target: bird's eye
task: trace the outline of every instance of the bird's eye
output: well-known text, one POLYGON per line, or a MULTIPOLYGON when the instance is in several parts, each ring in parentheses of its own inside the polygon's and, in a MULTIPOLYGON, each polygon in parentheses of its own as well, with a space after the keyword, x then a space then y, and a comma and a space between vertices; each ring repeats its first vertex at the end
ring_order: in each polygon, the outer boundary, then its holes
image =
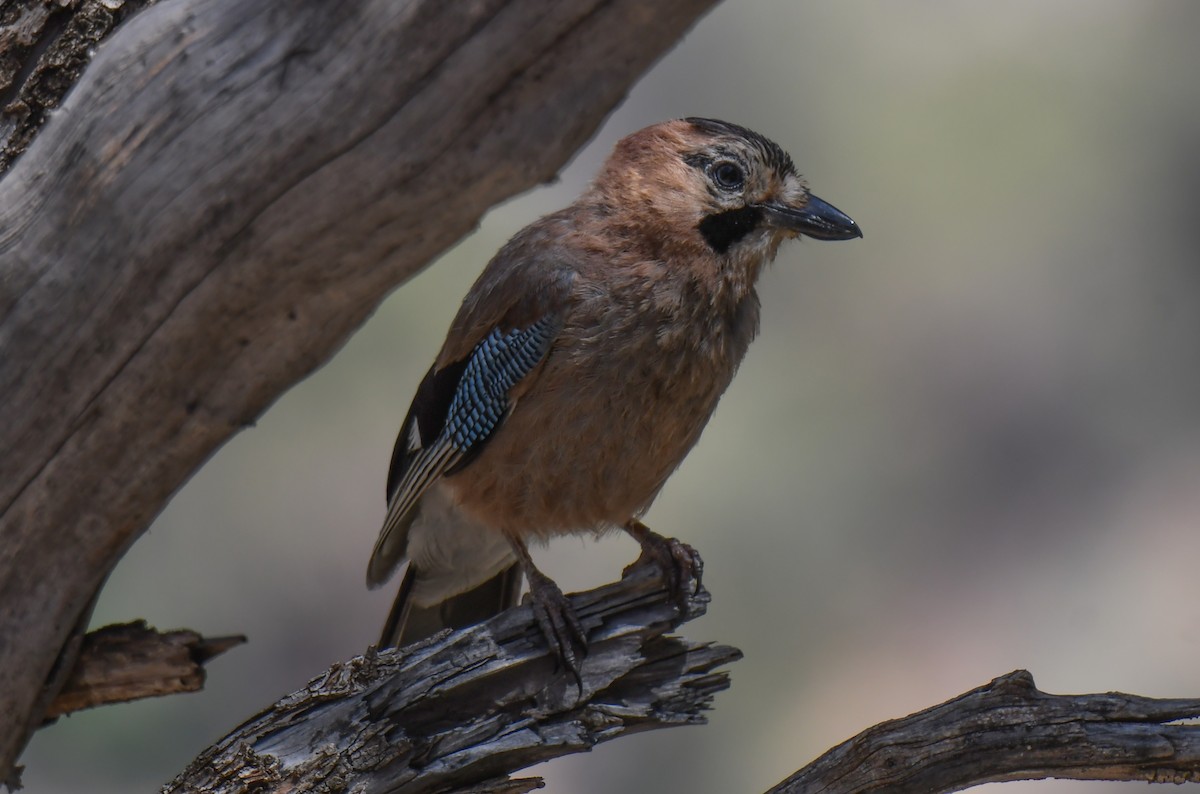
POLYGON ((729 161, 722 161, 715 164, 711 170, 711 177, 718 187, 727 190, 737 190, 743 187, 745 180, 745 176, 741 167, 736 163, 729 161))

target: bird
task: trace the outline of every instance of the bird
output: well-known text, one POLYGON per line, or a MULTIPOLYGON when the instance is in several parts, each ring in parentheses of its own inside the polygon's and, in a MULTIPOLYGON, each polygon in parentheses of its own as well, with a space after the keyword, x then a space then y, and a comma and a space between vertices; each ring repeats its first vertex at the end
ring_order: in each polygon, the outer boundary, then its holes
POLYGON ((787 152, 765 136, 733 123, 692 116, 651 125, 619 140, 592 183, 573 204, 527 225, 497 252, 464 298, 435 361, 420 383, 397 438, 387 478, 387 513, 368 565, 367 585, 378 588, 405 565, 397 597, 380 639, 380 647, 402 646, 442 630, 472 625, 516 604, 524 576, 539 627, 547 642, 577 677, 587 637, 561 591, 532 561, 528 545, 558 536, 625 529, 665 571, 687 563, 689 547, 653 533, 641 520, 666 481, 697 441, 759 329, 758 277, 785 240, 802 236, 830 241, 862 237, 861 229, 849 216, 812 194, 787 152))

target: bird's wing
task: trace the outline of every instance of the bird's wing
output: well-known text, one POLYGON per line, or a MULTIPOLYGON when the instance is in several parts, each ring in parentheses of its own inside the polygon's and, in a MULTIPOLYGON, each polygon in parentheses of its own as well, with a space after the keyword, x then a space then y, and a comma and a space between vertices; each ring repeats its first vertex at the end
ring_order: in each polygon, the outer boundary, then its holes
POLYGON ((561 326, 557 315, 550 314, 517 328, 494 327, 463 359, 440 366, 435 365, 422 381, 397 440, 388 477, 388 511, 368 568, 368 584, 375 587, 386 580, 401 560, 415 505, 428 488, 441 476, 466 466, 483 448, 512 406, 515 387, 543 362, 561 326))

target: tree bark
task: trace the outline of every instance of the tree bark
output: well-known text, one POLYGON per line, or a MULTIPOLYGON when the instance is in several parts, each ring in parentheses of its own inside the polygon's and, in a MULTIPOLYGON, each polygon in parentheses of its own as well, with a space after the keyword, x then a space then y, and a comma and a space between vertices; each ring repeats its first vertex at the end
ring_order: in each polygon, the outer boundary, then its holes
POLYGON ((205 638, 190 630, 159 632, 141 620, 129 623, 110 625, 88 633, 83 639, 81 650, 61 690, 46 711, 45 718, 51 720, 66 714, 94 707, 177 693, 199 691, 203 686, 207 661, 246 641, 244 636, 205 638))
POLYGON ((93 50, 121 21, 155 0, 0 0, 0 174, 27 148, 53 108, 58 106, 90 61, 93 50))
MULTIPOLYGON (((236 794, 339 790, 416 794, 420 792, 526 792, 540 785, 538 779, 512 779, 508 775, 535 763, 584 750, 629 732, 702 722, 715 693, 729 687, 728 675, 715 669, 741 657, 737 649, 689 642, 665 633, 704 613, 709 598, 695 580, 686 584, 693 594, 682 610, 654 566, 634 566, 621 581, 570 598, 591 639, 579 685, 550 658, 529 607, 516 608, 472 629, 443 634, 399 651, 373 651, 340 664, 243 724, 201 755, 165 789, 165 793, 236 794)), ((766 794, 862 794, 866 792, 951 792, 990 782, 1047 778, 1183 783, 1200 780, 1200 725, 1176 722, 1200 718, 1200 699, 1155 699, 1117 693, 1065 696, 1039 692, 1028 672, 1018 670, 953 699, 910 716, 874 726, 830 750, 766 794)))
POLYGON ((900 791, 940 794, 992 782, 1049 778, 1167 783, 1200 781, 1200 725, 1174 723, 1200 717, 1200 699, 1156 699, 1118 693, 1063 696, 1039 692, 1027 671, 1015 671, 950 701, 902 719, 879 724, 831 750, 772 789, 766 794, 839 794, 900 791))
POLYGON ((701 723, 715 693, 729 687, 728 675, 715 669, 741 657, 736 649, 665 636, 669 630, 704 613, 709 597, 694 579, 683 584, 692 595, 682 609, 655 566, 636 566, 620 581, 570 598, 591 640, 578 683, 549 654, 529 606, 512 609, 483 624, 451 634, 447 632, 401 650, 374 651, 336 666, 243 724, 204 753, 165 789, 165 793, 228 794, 339 790, 419 794, 425 792, 521 792, 541 786, 538 779, 511 780, 507 774, 547 759, 591 749, 594 745, 632 732, 701 723))
POLYGON ((469 230, 489 205, 553 176, 643 71, 716 0, 477 0, 466 4, 431 0, 172 0, 137 14, 103 45, 71 94, 0 183, 0 397, 8 420, 0 424, 0 715, 0 780, 7 776, 30 728, 42 720, 40 690, 69 636, 109 571, 187 477, 230 435, 250 423, 286 388, 326 360, 389 292, 469 230))

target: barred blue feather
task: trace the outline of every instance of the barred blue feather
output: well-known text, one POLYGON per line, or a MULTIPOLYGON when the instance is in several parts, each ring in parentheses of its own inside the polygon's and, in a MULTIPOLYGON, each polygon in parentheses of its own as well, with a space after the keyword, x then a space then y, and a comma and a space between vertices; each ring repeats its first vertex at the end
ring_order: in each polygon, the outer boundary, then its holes
POLYGON ((513 386, 535 367, 544 355, 555 330, 555 324, 547 317, 526 328, 505 332, 495 329, 474 348, 451 402, 442 435, 458 449, 468 453, 492 433, 509 407, 509 393, 513 386))
POLYGON ((478 455, 511 408, 511 390, 544 359, 560 327, 556 317, 547 316, 524 328, 503 331, 497 327, 473 348, 466 361, 430 371, 421 385, 398 442, 389 479, 389 502, 387 515, 368 570, 368 582, 374 585, 386 580, 401 558, 388 550, 403 547, 416 504, 432 483, 442 476, 459 471, 478 455))

